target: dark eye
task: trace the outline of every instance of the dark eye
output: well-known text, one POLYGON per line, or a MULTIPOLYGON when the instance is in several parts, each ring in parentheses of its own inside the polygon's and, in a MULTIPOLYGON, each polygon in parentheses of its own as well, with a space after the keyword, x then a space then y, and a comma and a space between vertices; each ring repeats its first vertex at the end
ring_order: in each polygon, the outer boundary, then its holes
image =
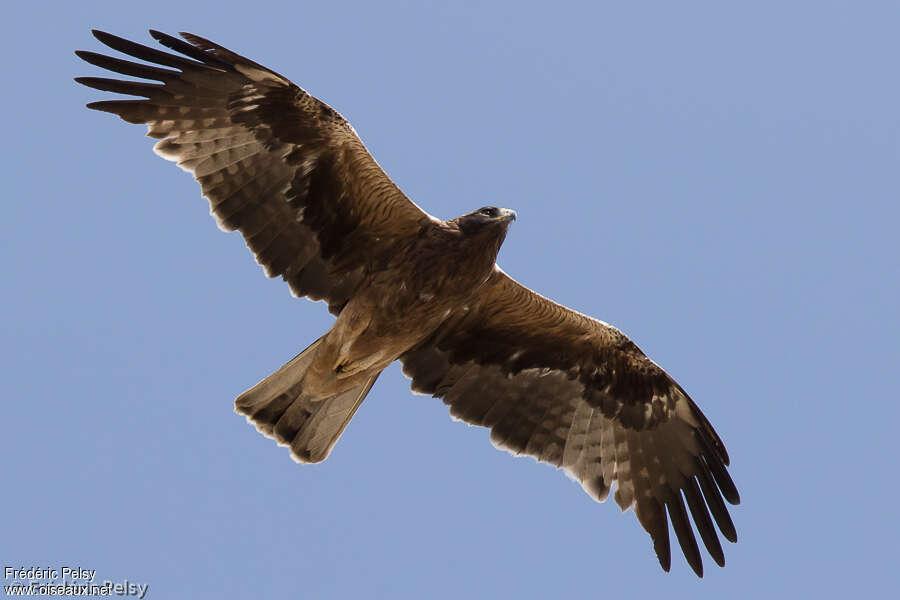
POLYGON ((484 208, 479 211, 480 214, 490 217, 494 217, 496 213, 496 209, 494 208, 484 208))

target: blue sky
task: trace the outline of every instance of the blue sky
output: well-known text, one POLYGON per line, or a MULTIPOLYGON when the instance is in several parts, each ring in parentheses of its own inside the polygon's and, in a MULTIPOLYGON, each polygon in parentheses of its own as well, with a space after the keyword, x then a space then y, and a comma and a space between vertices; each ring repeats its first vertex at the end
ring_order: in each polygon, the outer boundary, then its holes
POLYGON ((17 5, 7 16, 4 50, 4 232, 0 240, 4 286, 0 352, 4 383, 2 565, 96 568, 97 578, 150 584, 149 598, 293 597, 297 598, 642 597, 661 592, 680 597, 841 597, 896 587, 898 465, 892 443, 899 414, 895 384, 900 363, 900 208, 900 79, 897 74, 899 8, 896 2, 570 3, 253 2, 250 8, 159 0, 152 6, 115 2, 17 5), (266 280, 237 235, 219 233, 193 179, 153 155, 143 129, 82 107, 102 94, 75 85, 72 76, 101 74, 74 56, 73 49, 99 50, 91 26, 143 41, 148 27, 201 34, 279 71, 347 116, 388 174, 423 208, 445 219, 490 203, 519 211, 498 261, 507 272, 535 290, 621 328, 685 387, 717 428, 728 448, 743 503, 732 511, 740 541, 725 547, 727 565, 698 581, 676 551, 671 574, 660 572, 647 535, 611 502, 598 506, 560 472, 492 449, 487 431, 451 422, 441 401, 413 395, 396 365, 383 375, 328 461, 301 467, 232 412, 232 399, 325 331, 333 320, 322 305, 292 298, 283 282, 266 280))

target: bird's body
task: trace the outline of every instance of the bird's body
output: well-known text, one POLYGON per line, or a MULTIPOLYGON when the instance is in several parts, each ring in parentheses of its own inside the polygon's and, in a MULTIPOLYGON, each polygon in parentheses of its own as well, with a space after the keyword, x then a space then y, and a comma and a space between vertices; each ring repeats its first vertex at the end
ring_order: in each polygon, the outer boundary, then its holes
POLYGON ((415 259, 398 260, 384 271, 375 272, 362 282, 354 297, 345 305, 332 327, 322 338, 322 345, 310 369, 316 376, 313 395, 322 396, 333 386, 349 385, 363 377, 375 375, 403 354, 428 337, 454 314, 465 309, 492 272, 496 255, 506 230, 507 220, 503 220, 476 235, 466 236, 457 227, 443 223, 430 223, 405 255, 415 259), (389 297, 383 291, 398 278, 403 284, 393 287, 389 297), (403 327, 404 323, 415 324, 415 327, 403 327), (478 257, 474 265, 471 257, 478 257))
POLYGON ((294 457, 304 462, 318 462, 325 459, 346 425, 380 373, 390 364, 426 340, 447 323, 464 316, 479 300, 480 289, 497 269, 495 259, 515 212, 494 207, 485 208, 450 222, 433 221, 424 225, 401 259, 394 260, 362 280, 354 296, 344 305, 332 327, 312 346, 279 385, 273 386, 268 378, 238 398, 236 405, 262 432, 291 447, 294 457), (316 435, 298 436, 318 411, 328 411, 352 400, 352 410, 345 410, 326 427, 320 427, 316 435), (494 213, 491 218, 482 213, 494 213))
POLYGON ((494 445, 563 468, 592 498, 603 502, 613 487, 615 500, 623 510, 632 508, 652 539, 661 566, 670 569, 669 520, 691 568, 702 576, 702 563, 687 511, 712 558, 722 566, 725 560, 715 527, 731 542, 737 535, 724 501, 736 504, 740 497, 726 469, 730 459, 717 433, 683 389, 618 329, 553 302, 512 280, 495 264, 514 212, 489 206, 444 222, 427 214, 406 197, 374 161, 350 125, 338 113, 279 74, 198 36, 182 33, 183 40, 151 30, 152 36, 181 57, 96 31, 99 41, 152 65, 80 51, 82 59, 111 71, 160 83, 88 77, 77 80, 93 88, 145 98, 96 102, 87 106, 115 114, 132 123, 147 123, 158 153, 195 175, 221 229, 239 231, 268 276, 282 276, 295 295, 324 301, 337 317, 331 329, 288 363, 237 398, 235 408, 265 434, 290 447, 293 457, 303 463, 325 460, 382 370, 398 359, 416 392, 442 398, 455 418, 489 428, 494 445))

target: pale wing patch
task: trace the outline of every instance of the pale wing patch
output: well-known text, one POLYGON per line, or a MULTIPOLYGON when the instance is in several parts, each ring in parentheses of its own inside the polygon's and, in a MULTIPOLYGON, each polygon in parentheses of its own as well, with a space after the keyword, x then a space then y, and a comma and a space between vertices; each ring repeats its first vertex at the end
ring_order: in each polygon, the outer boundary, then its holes
POLYGON ((290 81, 276 75, 270 71, 237 63, 234 66, 237 71, 254 81, 261 82, 267 81, 276 83, 283 86, 290 86, 290 81))

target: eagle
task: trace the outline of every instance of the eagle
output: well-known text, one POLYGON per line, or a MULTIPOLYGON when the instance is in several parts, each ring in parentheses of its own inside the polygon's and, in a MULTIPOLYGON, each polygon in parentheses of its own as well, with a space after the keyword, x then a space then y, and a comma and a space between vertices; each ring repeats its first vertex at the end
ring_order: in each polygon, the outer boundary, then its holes
POLYGON ((324 461, 381 373, 391 362, 399 360, 414 392, 442 399, 453 418, 490 429, 491 443, 515 455, 526 455, 564 470, 595 500, 602 503, 614 487, 614 500, 623 511, 631 508, 650 537, 661 568, 670 571, 669 521, 690 567, 702 578, 702 560, 689 515, 712 560, 724 567, 724 555, 716 528, 728 541, 737 542, 736 530, 725 503, 739 504, 739 494, 726 468, 730 459, 721 438, 685 390, 617 328, 549 300, 510 278, 495 261, 516 212, 489 205, 445 222, 428 214, 408 198, 378 165, 348 122, 340 114, 281 75, 202 37, 181 32, 181 39, 151 29, 150 36, 174 53, 139 44, 99 30, 92 33, 101 43, 143 63, 83 50, 75 53, 88 63, 134 79, 78 77, 76 81, 89 87, 133 97, 93 102, 86 107, 111 113, 130 123, 146 124, 156 152, 195 176, 221 230, 239 232, 268 277, 281 277, 295 296, 324 301, 336 318, 331 328, 293 359, 236 398, 235 408, 263 434, 290 448, 292 458, 304 464, 324 461))

